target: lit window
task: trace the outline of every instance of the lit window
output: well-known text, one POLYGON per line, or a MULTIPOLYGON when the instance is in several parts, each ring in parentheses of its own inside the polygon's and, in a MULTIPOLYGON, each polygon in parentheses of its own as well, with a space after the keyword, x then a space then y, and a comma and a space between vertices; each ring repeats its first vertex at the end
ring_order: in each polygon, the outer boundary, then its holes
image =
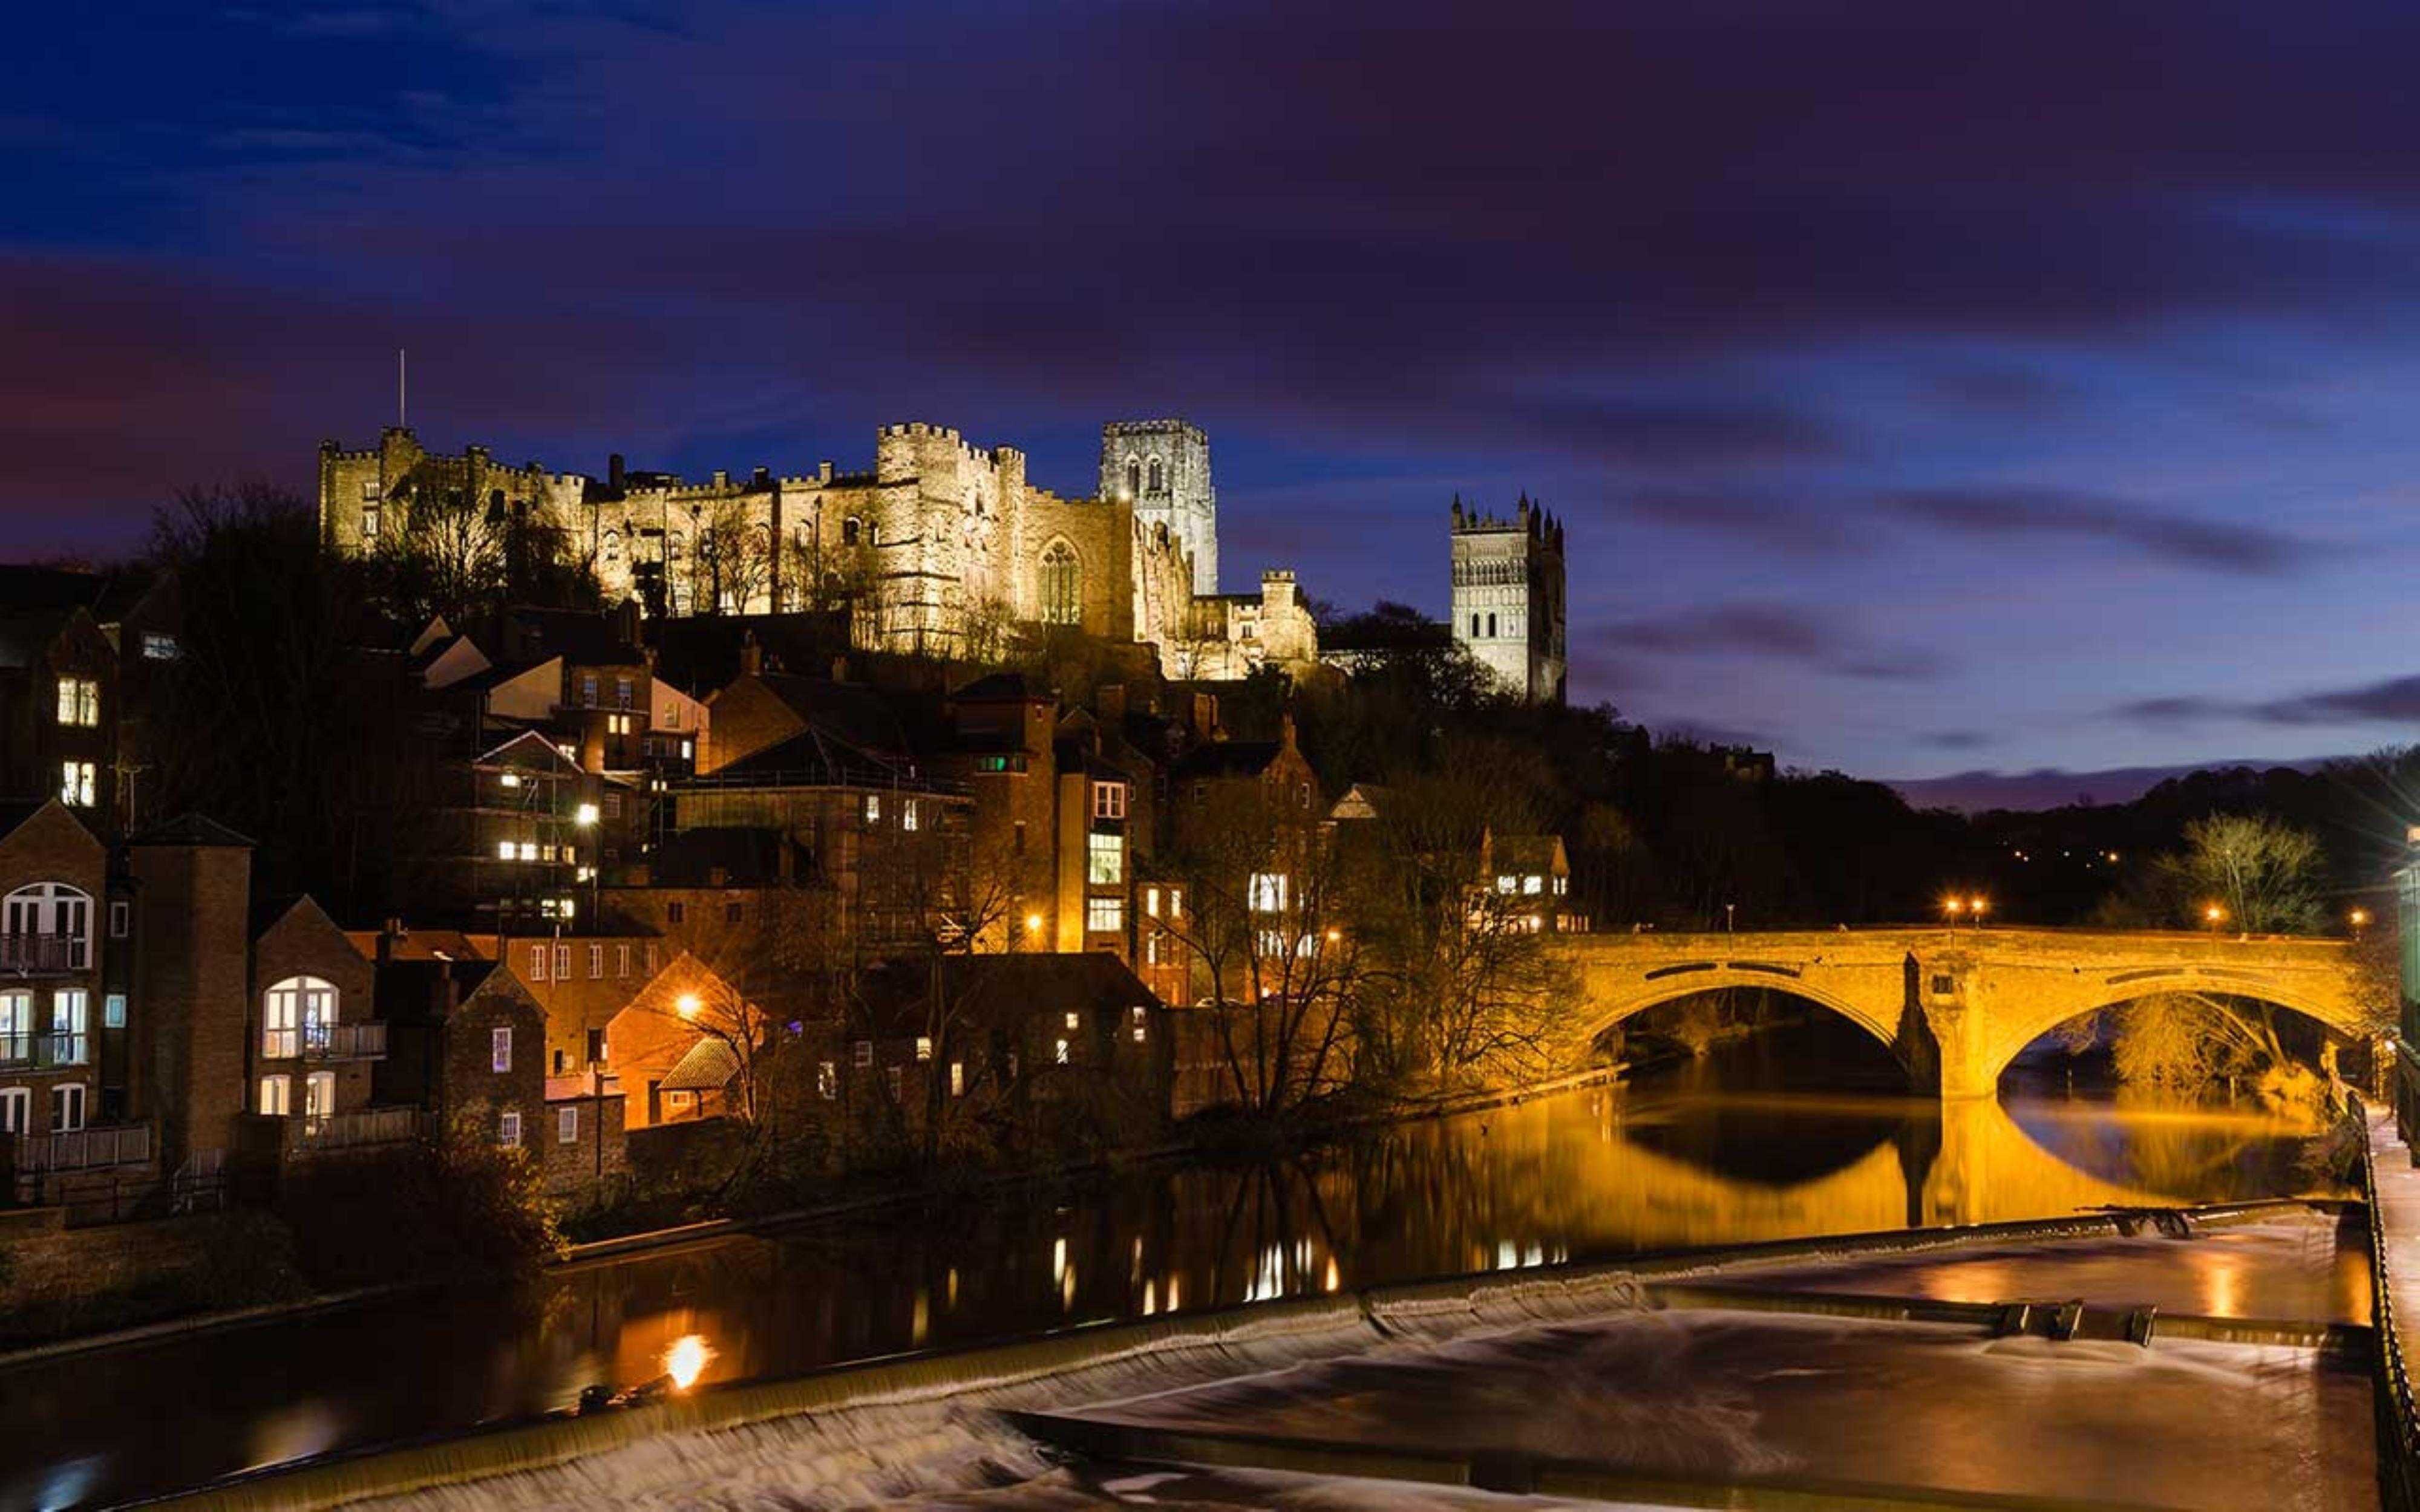
POLYGON ((1168 895, 1169 916, 1171 919, 1178 919, 1183 918, 1181 888, 1171 887, 1168 895))
POLYGON ((532 861, 537 858, 537 846, 535 842, 524 841, 519 843, 519 857, 524 861, 532 861))
POLYGON ((501 1147, 508 1149, 520 1148, 521 1140, 520 1113, 516 1110, 506 1109, 500 1114, 498 1142, 501 1147))
POLYGON ((519 774, 507 771, 502 774, 499 779, 500 786, 508 789, 519 789, 521 780, 519 774))
POLYGON ((1069 1064, 1071 1060, 1070 1041, 1063 1038, 1055 1041, 1055 1062, 1062 1065, 1069 1064))
POLYGON ((818 1063, 816 1080, 817 1089, 821 1098, 827 1101, 835 1100, 837 1095, 837 1070, 835 1062, 825 1060, 818 1063))
POLYGON ((867 794, 863 796, 862 807, 862 814, 863 822, 869 825, 879 823, 881 811, 879 794, 867 794))
POLYGON ((1070 1011, 1064 1014, 1064 1024, 1066 1028, 1071 1031, 1077 1030, 1080 1024, 1080 1016, 1078 1012, 1070 1011))
POLYGON ((575 1106, 566 1106, 558 1110, 558 1142, 565 1145, 573 1145, 579 1142, 579 1109, 575 1106))
POLYGON ((914 798, 903 799, 902 815, 902 828, 908 831, 916 831, 919 827, 918 805, 914 798))
POLYGON ((693 749, 693 744, 690 740, 685 739, 680 742, 680 757, 685 760, 691 758, 693 749))
POLYGON ((1288 877, 1283 873, 1253 873, 1249 880, 1249 893, 1251 909, 1256 912, 1281 912, 1287 907, 1288 877))
POLYGON ((92 727, 99 724, 100 687, 94 679, 62 677, 58 682, 58 700, 57 721, 63 725, 92 727))
POLYGON ((1543 889, 1543 878, 1539 875, 1531 874, 1524 877, 1522 889, 1525 895, 1539 895, 1543 889))
POLYGON ((180 654, 180 644, 173 634, 156 631, 147 631, 142 634, 141 645, 143 658, 150 660, 175 660, 180 654))
POLYGON ((95 804, 96 771, 94 763, 69 761, 62 764, 61 801, 70 806, 90 808, 95 804))
POLYGON ((513 1030, 508 1026, 500 1026, 491 1030, 491 1071, 498 1073, 507 1072, 511 1070, 513 1030))
POLYGON ((291 1077, 284 1074, 264 1076, 260 1081, 257 1112, 264 1116, 284 1117, 290 1111, 291 1077))
POLYGON ((1042 556, 1040 577, 1040 619, 1047 624, 1074 625, 1081 622, 1081 565, 1073 548, 1064 540, 1053 542, 1042 556))
POLYGON ((874 1063, 874 1046, 872 1041, 861 1040, 852 1043, 852 1064, 858 1069, 870 1069, 874 1063))
POLYGON ((499 858, 505 861, 511 861, 517 853, 514 841, 507 840, 500 841, 498 845, 499 858))
POLYGON ((1117 885, 1123 883, 1125 875, 1125 856, 1124 836, 1094 833, 1088 836, 1087 852, 1087 881, 1089 885, 1117 885))
POLYGON ((965 1086, 964 1062, 953 1061, 949 1069, 949 1081, 950 1096, 959 1097, 964 1095, 965 1086))
POLYGON ((1505 894, 1514 894, 1518 887, 1518 879, 1512 875, 1498 875, 1496 880, 1498 892, 1505 894))
POLYGON ((1154 918, 1160 917, 1161 905, 1160 888, 1155 886, 1145 888, 1146 915, 1154 918))
POLYGON ((1093 784, 1093 814, 1094 818, 1124 819, 1126 811, 1126 783, 1111 781, 1099 781, 1093 784))
POLYGON ((127 1009, 127 998, 124 994, 113 993, 105 995, 103 1027, 108 1028, 122 1028, 126 1027, 127 1009))
POLYGON ((915 1057, 920 1063, 930 1062, 933 1053, 933 1047, 931 1038, 924 1036, 918 1036, 915 1041, 915 1057))
POLYGON ((1086 901, 1086 929, 1089 933, 1118 933, 1123 930, 1123 900, 1115 897, 1088 897, 1086 901))

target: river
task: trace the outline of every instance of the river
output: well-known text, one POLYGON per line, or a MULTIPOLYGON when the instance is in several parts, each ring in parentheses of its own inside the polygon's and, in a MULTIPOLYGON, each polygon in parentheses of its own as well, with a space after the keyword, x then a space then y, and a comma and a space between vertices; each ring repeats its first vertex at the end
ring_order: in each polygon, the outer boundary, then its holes
MULTIPOLYGON (((2130 1106, 2050 1071, 2020 1072, 1994 1101, 1955 1105, 1897 1096, 1848 1071, 1804 1089, 1836 1046, 1822 1026, 1776 1029, 1628 1086, 1582 1088, 1504 1107, 1397 1125, 1305 1160, 1272 1166, 1165 1163, 1075 1181, 914 1204, 676 1251, 566 1267, 535 1295, 416 1295, 328 1314, 24 1365, 0 1374, 0 1507, 99 1505, 279 1463, 566 1408, 592 1383, 622 1387, 665 1373, 707 1383, 776 1375, 915 1350, 961 1346, 1090 1322, 1422 1277, 1614 1257, 1672 1247, 2058 1215, 2099 1205, 2185 1204, 2288 1195, 2349 1196, 2311 1166, 2311 1127, 2239 1106, 2130 1106)), ((2319 1283, 2366 1317, 2366 1281, 2355 1256, 2319 1283)))

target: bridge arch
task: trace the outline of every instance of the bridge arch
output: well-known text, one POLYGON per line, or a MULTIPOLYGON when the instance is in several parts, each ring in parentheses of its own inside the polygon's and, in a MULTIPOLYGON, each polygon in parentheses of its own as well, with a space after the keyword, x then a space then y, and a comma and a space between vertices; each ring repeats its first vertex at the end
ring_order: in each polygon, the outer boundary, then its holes
POLYGON ((1823 1009, 1865 1032, 1907 1067, 1897 1017, 1886 1023, 1868 1005, 1808 981, 1797 968, 1776 963, 1738 962, 1679 963, 1651 971, 1638 984, 1610 991, 1588 993, 1580 1043, 1589 1046, 1608 1031, 1652 1009, 1695 996, 1726 990, 1756 990, 1801 999, 1823 1009))
POLYGON ((1986 1038, 1981 1071, 1993 1088, 2020 1052, 2060 1026, 2147 997, 2174 993, 2250 999, 2294 1013, 2343 1040, 2358 1041, 2370 1031, 2356 1001, 2339 986, 2309 983, 2257 969, 2229 967, 2175 967, 2117 973, 2074 995, 2046 994, 2037 1006, 2022 1006, 1995 1013, 1986 1038))

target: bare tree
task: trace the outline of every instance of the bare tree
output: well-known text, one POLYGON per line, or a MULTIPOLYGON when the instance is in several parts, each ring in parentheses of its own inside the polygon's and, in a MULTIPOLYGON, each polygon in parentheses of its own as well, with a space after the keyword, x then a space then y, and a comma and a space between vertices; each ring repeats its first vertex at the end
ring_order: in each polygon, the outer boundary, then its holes
POLYGON ((1259 784, 1225 784, 1186 825, 1169 869, 1184 887, 1185 910, 1159 921, 1168 939, 1189 957, 1211 990, 1208 1001, 1194 1011, 1212 1014, 1220 1056, 1236 1103, 1271 1113, 1300 1103, 1328 1088, 1344 1069, 1354 1000, 1363 976, 1363 941, 1348 925, 1342 872, 1311 813, 1259 784))
POLYGON ((2191 922, 2206 921, 2211 905, 2224 911, 2217 922, 2244 933, 2305 933, 2318 929, 2324 857, 2316 836, 2266 816, 2216 814, 2190 823, 2184 830, 2185 850, 2179 856, 2164 858, 2159 869, 2173 881, 2177 909, 2191 922))
POLYGON ((768 601, 774 575, 776 547, 768 525, 758 519, 746 498, 721 500, 696 518, 695 565, 704 592, 696 608, 703 613, 749 613, 760 599, 768 601))

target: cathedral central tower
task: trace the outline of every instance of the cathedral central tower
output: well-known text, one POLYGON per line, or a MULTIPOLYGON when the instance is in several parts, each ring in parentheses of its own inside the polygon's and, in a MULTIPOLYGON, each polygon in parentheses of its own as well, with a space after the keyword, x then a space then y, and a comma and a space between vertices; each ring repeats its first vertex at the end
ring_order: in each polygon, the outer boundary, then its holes
POLYGON ((1101 453, 1099 498, 1132 501, 1139 521, 1164 525, 1190 556, 1195 594, 1207 596, 1218 593, 1217 509, 1206 433, 1187 421, 1173 419, 1113 422, 1104 426, 1101 453))

